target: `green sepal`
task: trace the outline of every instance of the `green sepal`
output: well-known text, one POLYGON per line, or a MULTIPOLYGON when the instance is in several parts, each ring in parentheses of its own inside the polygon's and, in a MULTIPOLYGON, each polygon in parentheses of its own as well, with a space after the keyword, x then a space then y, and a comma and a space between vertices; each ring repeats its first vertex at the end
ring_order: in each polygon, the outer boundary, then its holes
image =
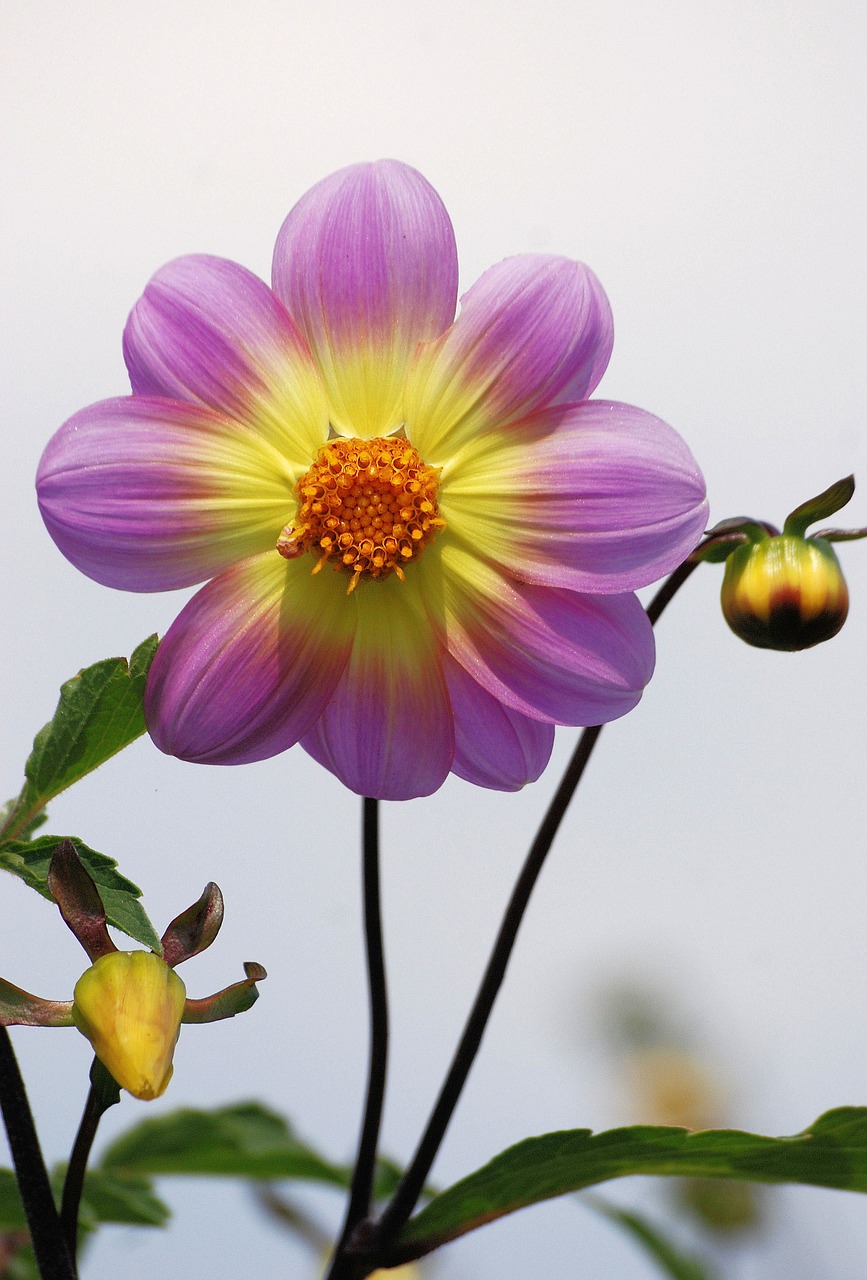
POLYGON ((807 528, 818 520, 830 517, 849 502, 855 492, 855 482, 854 475, 850 475, 840 480, 821 493, 798 506, 787 516, 782 534, 800 537, 804 537, 807 528))
POLYGON ((704 1262, 682 1252, 655 1224, 651 1224, 645 1216, 618 1207, 593 1197, 581 1197, 581 1203, 590 1207, 624 1230, 640 1243, 649 1256, 656 1262, 661 1272, 672 1280, 713 1280, 713 1274, 704 1262))
POLYGON ((187 999, 181 1023, 209 1023, 233 1017, 247 1010, 255 1003, 259 996, 256 984, 268 977, 264 967, 254 962, 244 962, 246 979, 233 984, 211 996, 199 999, 187 999))
POLYGON ((117 1082, 98 1057, 94 1056, 89 1072, 89 1076, 96 1104, 101 1117, 111 1106, 119 1104, 121 1089, 117 1082))
POLYGON ((209 882, 199 899, 170 923, 162 937, 162 952, 165 962, 172 968, 207 949, 215 939, 222 924, 224 909, 223 898, 219 887, 213 882, 209 882))
POLYGON ((47 884, 64 921, 84 948, 92 962, 116 949, 108 933, 105 909, 93 878, 89 875, 70 840, 65 839, 58 844, 51 858, 47 878, 47 884))
POLYGON ((758 542, 777 535, 778 531, 774 526, 750 517, 735 517, 721 521, 707 532, 703 541, 691 554, 689 558, 692 562, 722 563, 739 547, 758 542))
POLYGON ((811 535, 811 540, 820 539, 827 542, 842 542, 858 540, 867 537, 867 527, 850 529, 829 528, 820 530, 811 535))
POLYGON ((746 534, 741 532, 737 532, 713 538, 701 544, 689 557, 693 561, 707 563, 723 563, 732 552, 740 547, 748 544, 750 540, 746 534))
POLYGON ((22 1025, 44 1027, 62 1027, 74 1025, 72 1014, 72 1001, 56 1001, 46 1000, 27 992, 0 978, 0 1026, 22 1025))
POLYGON ((639 1174, 735 1179, 774 1183, 787 1182, 867 1192, 867 1108, 844 1107, 824 1114, 805 1132, 790 1138, 771 1138, 733 1130, 690 1131, 677 1128, 638 1126, 594 1134, 588 1130, 565 1131, 527 1140, 503 1152, 487 1165, 435 1197, 406 1225, 387 1262, 391 1266, 416 1258, 491 1221, 529 1205, 614 1178, 639 1174))
POLYGON ((25 785, 0 826, 0 840, 22 838, 32 831, 39 813, 51 799, 105 762, 145 732, 142 702, 147 675, 159 640, 154 634, 136 648, 129 661, 124 658, 107 659, 88 667, 62 685, 58 704, 53 717, 37 734, 25 767, 25 785))
MULTIPOLYGON (((119 872, 115 860, 90 848, 74 836, 69 841, 96 885, 109 923, 159 954, 161 949, 160 939, 139 901, 141 890, 119 872)), ((11 841, 0 846, 0 867, 13 873, 48 900, 54 901, 48 885, 48 872, 55 851, 65 837, 44 836, 32 841, 11 841)))

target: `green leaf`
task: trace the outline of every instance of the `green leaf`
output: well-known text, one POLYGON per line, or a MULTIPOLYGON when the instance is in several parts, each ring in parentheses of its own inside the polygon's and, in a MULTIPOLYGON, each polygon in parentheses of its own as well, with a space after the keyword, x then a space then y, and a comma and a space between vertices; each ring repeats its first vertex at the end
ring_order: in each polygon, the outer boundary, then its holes
MULTIPOLYGON (((159 937, 139 901, 141 892, 136 885, 119 873, 115 860, 90 848, 73 836, 71 841, 84 865, 96 884, 105 909, 107 922, 160 954, 161 948, 159 937)), ((47 882, 49 868, 54 851, 63 838, 58 836, 44 836, 32 841, 10 841, 0 847, 0 867, 12 872, 47 899, 53 901, 47 882)))
POLYGON ((83 1196, 83 1203, 97 1222, 160 1227, 165 1225, 171 1216, 168 1206, 155 1195, 149 1178, 143 1176, 102 1169, 93 1169, 86 1175, 83 1196))
POLYGON ((651 1225, 643 1215, 621 1209, 598 1199, 582 1198, 581 1203, 587 1205, 624 1229, 638 1241, 659 1266, 661 1272, 674 1280, 711 1280, 711 1272, 694 1257, 686 1256, 661 1233, 656 1225, 651 1225))
POLYGON ((19 1194, 14 1171, 0 1167, 0 1232, 27 1230, 27 1224, 19 1194))
MULTIPOLYGON (((29 840, 37 829, 47 822, 48 816, 46 812, 40 810, 28 821, 23 821, 23 825, 15 821, 16 837, 21 840, 29 840)), ((0 832, 5 832, 12 829, 15 814, 19 803, 19 797, 14 797, 0 807, 0 832)))
MULTIPOLYGON (((183 1109, 144 1121, 116 1139, 103 1155, 100 1168, 116 1173, 239 1177, 252 1180, 294 1179, 322 1182, 342 1189, 350 1186, 351 1167, 334 1164, 297 1138, 286 1119, 254 1101, 211 1110, 183 1109)), ((375 1199, 383 1199, 393 1194, 403 1172, 393 1161, 383 1158, 377 1162, 375 1199)))
MULTIPOLYGON (((375 1200, 379 1201, 391 1198, 396 1191, 405 1171, 403 1167, 399 1165, 388 1157, 380 1156, 377 1161, 375 1182, 373 1194, 375 1200)), ((435 1193, 432 1188, 426 1186, 423 1193, 424 1198, 428 1198, 435 1193)), ((350 1179, 347 1179, 347 1187, 350 1179)))
POLYGON ((588 1130, 565 1131, 527 1140, 503 1152, 490 1163, 436 1197, 405 1226, 391 1263, 415 1258, 486 1223, 531 1204, 618 1177, 643 1174, 735 1179, 775 1183, 789 1182, 867 1192, 867 1108, 839 1108, 820 1117, 810 1129, 794 1137, 774 1138, 727 1130, 690 1131, 676 1128, 638 1126, 594 1134, 588 1130))
POLYGON ((25 836, 33 827, 37 815, 53 797, 95 769, 145 732, 142 701, 147 674, 158 642, 155 634, 138 646, 129 661, 122 658, 107 659, 83 670, 61 687, 59 703, 53 717, 37 734, 25 768, 26 783, 0 829, 0 838, 8 839, 25 836))
POLYGON ((330 1163, 296 1137, 284 1118, 253 1102, 212 1110, 183 1109, 144 1121, 113 1142, 100 1162, 103 1169, 132 1171, 154 1175, 171 1174, 221 1175, 255 1179, 299 1178, 324 1182, 343 1187, 348 1183, 348 1171, 330 1163))
MULTIPOLYGON (((140 1175, 95 1169, 86 1174, 82 1200, 82 1218, 90 1224, 105 1223, 146 1226, 164 1226, 170 1216, 170 1210, 154 1193, 149 1179, 140 1175)), ((27 1230, 27 1224, 14 1173, 7 1169, 0 1169, 0 1232, 27 1230)), ((51 1172, 51 1180, 56 1198, 59 1202, 65 1175, 65 1165, 56 1165, 51 1172)))
POLYGON ((15 1253, 7 1265, 4 1280, 40 1280, 40 1275, 32 1247, 28 1244, 15 1253))
POLYGON ((703 1229, 730 1236, 753 1230, 761 1224, 763 1211, 760 1188, 748 1182, 720 1178, 703 1179, 685 1179, 678 1185, 678 1199, 681 1205, 698 1223, 703 1229))

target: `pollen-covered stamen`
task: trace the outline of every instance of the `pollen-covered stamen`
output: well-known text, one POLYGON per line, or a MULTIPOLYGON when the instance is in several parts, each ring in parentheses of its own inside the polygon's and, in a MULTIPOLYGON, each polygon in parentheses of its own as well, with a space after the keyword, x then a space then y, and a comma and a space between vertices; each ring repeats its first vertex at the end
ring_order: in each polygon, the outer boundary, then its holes
POLYGON ((403 580, 403 568, 422 551, 445 522, 438 514, 437 499, 439 470, 426 464, 408 440, 397 436, 368 440, 336 438, 322 446, 312 467, 298 482, 299 508, 295 522, 283 529, 277 543, 278 553, 291 559, 309 550, 319 554, 314 574, 330 559, 334 567, 351 574, 350 592, 361 577, 381 579, 393 572, 403 580))

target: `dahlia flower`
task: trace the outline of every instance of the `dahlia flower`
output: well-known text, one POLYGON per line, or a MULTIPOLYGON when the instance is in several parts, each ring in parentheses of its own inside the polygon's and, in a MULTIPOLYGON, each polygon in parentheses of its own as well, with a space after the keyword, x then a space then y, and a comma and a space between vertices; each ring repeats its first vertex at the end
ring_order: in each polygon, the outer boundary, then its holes
POLYGON ((84 574, 118 589, 155 592, 205 582, 165 634, 150 673, 144 705, 149 732, 159 749, 187 760, 230 765, 268 758, 298 742, 355 792, 399 800, 435 792, 450 771, 475 784, 510 791, 538 777, 550 756, 554 725, 610 722, 635 707, 654 667, 653 631, 633 591, 671 571, 698 542, 707 517, 703 477, 685 444, 667 424, 636 407, 588 399, 609 362, 613 330, 608 300, 590 269, 564 257, 524 254, 494 265, 457 303, 457 256, 452 226, 439 196, 418 172, 394 160, 348 167, 319 183, 295 205, 278 233, 271 288, 240 265, 212 256, 186 256, 158 270, 131 313, 123 339, 133 395, 100 402, 67 420, 44 451, 37 484, 42 515, 58 547, 84 574))

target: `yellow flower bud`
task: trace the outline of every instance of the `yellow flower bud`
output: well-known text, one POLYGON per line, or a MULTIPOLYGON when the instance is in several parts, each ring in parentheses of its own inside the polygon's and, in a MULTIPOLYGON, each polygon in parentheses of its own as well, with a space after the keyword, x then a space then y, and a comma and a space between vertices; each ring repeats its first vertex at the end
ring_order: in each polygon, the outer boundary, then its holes
POLYGON ((75 987, 72 1015, 75 1024, 91 1043, 97 1056, 119 1085, 140 1099, 149 1100, 163 1095, 172 1074, 172 1055, 178 1038, 186 997, 184 984, 162 958, 151 952, 118 952, 102 955, 81 977, 75 987))
POLYGON ((753 542, 734 551, 727 557, 721 596, 722 609, 729 626, 740 638, 757 647, 791 651, 802 650, 831 638, 841 629, 848 613, 848 590, 835 553, 827 541, 783 534, 753 542))

